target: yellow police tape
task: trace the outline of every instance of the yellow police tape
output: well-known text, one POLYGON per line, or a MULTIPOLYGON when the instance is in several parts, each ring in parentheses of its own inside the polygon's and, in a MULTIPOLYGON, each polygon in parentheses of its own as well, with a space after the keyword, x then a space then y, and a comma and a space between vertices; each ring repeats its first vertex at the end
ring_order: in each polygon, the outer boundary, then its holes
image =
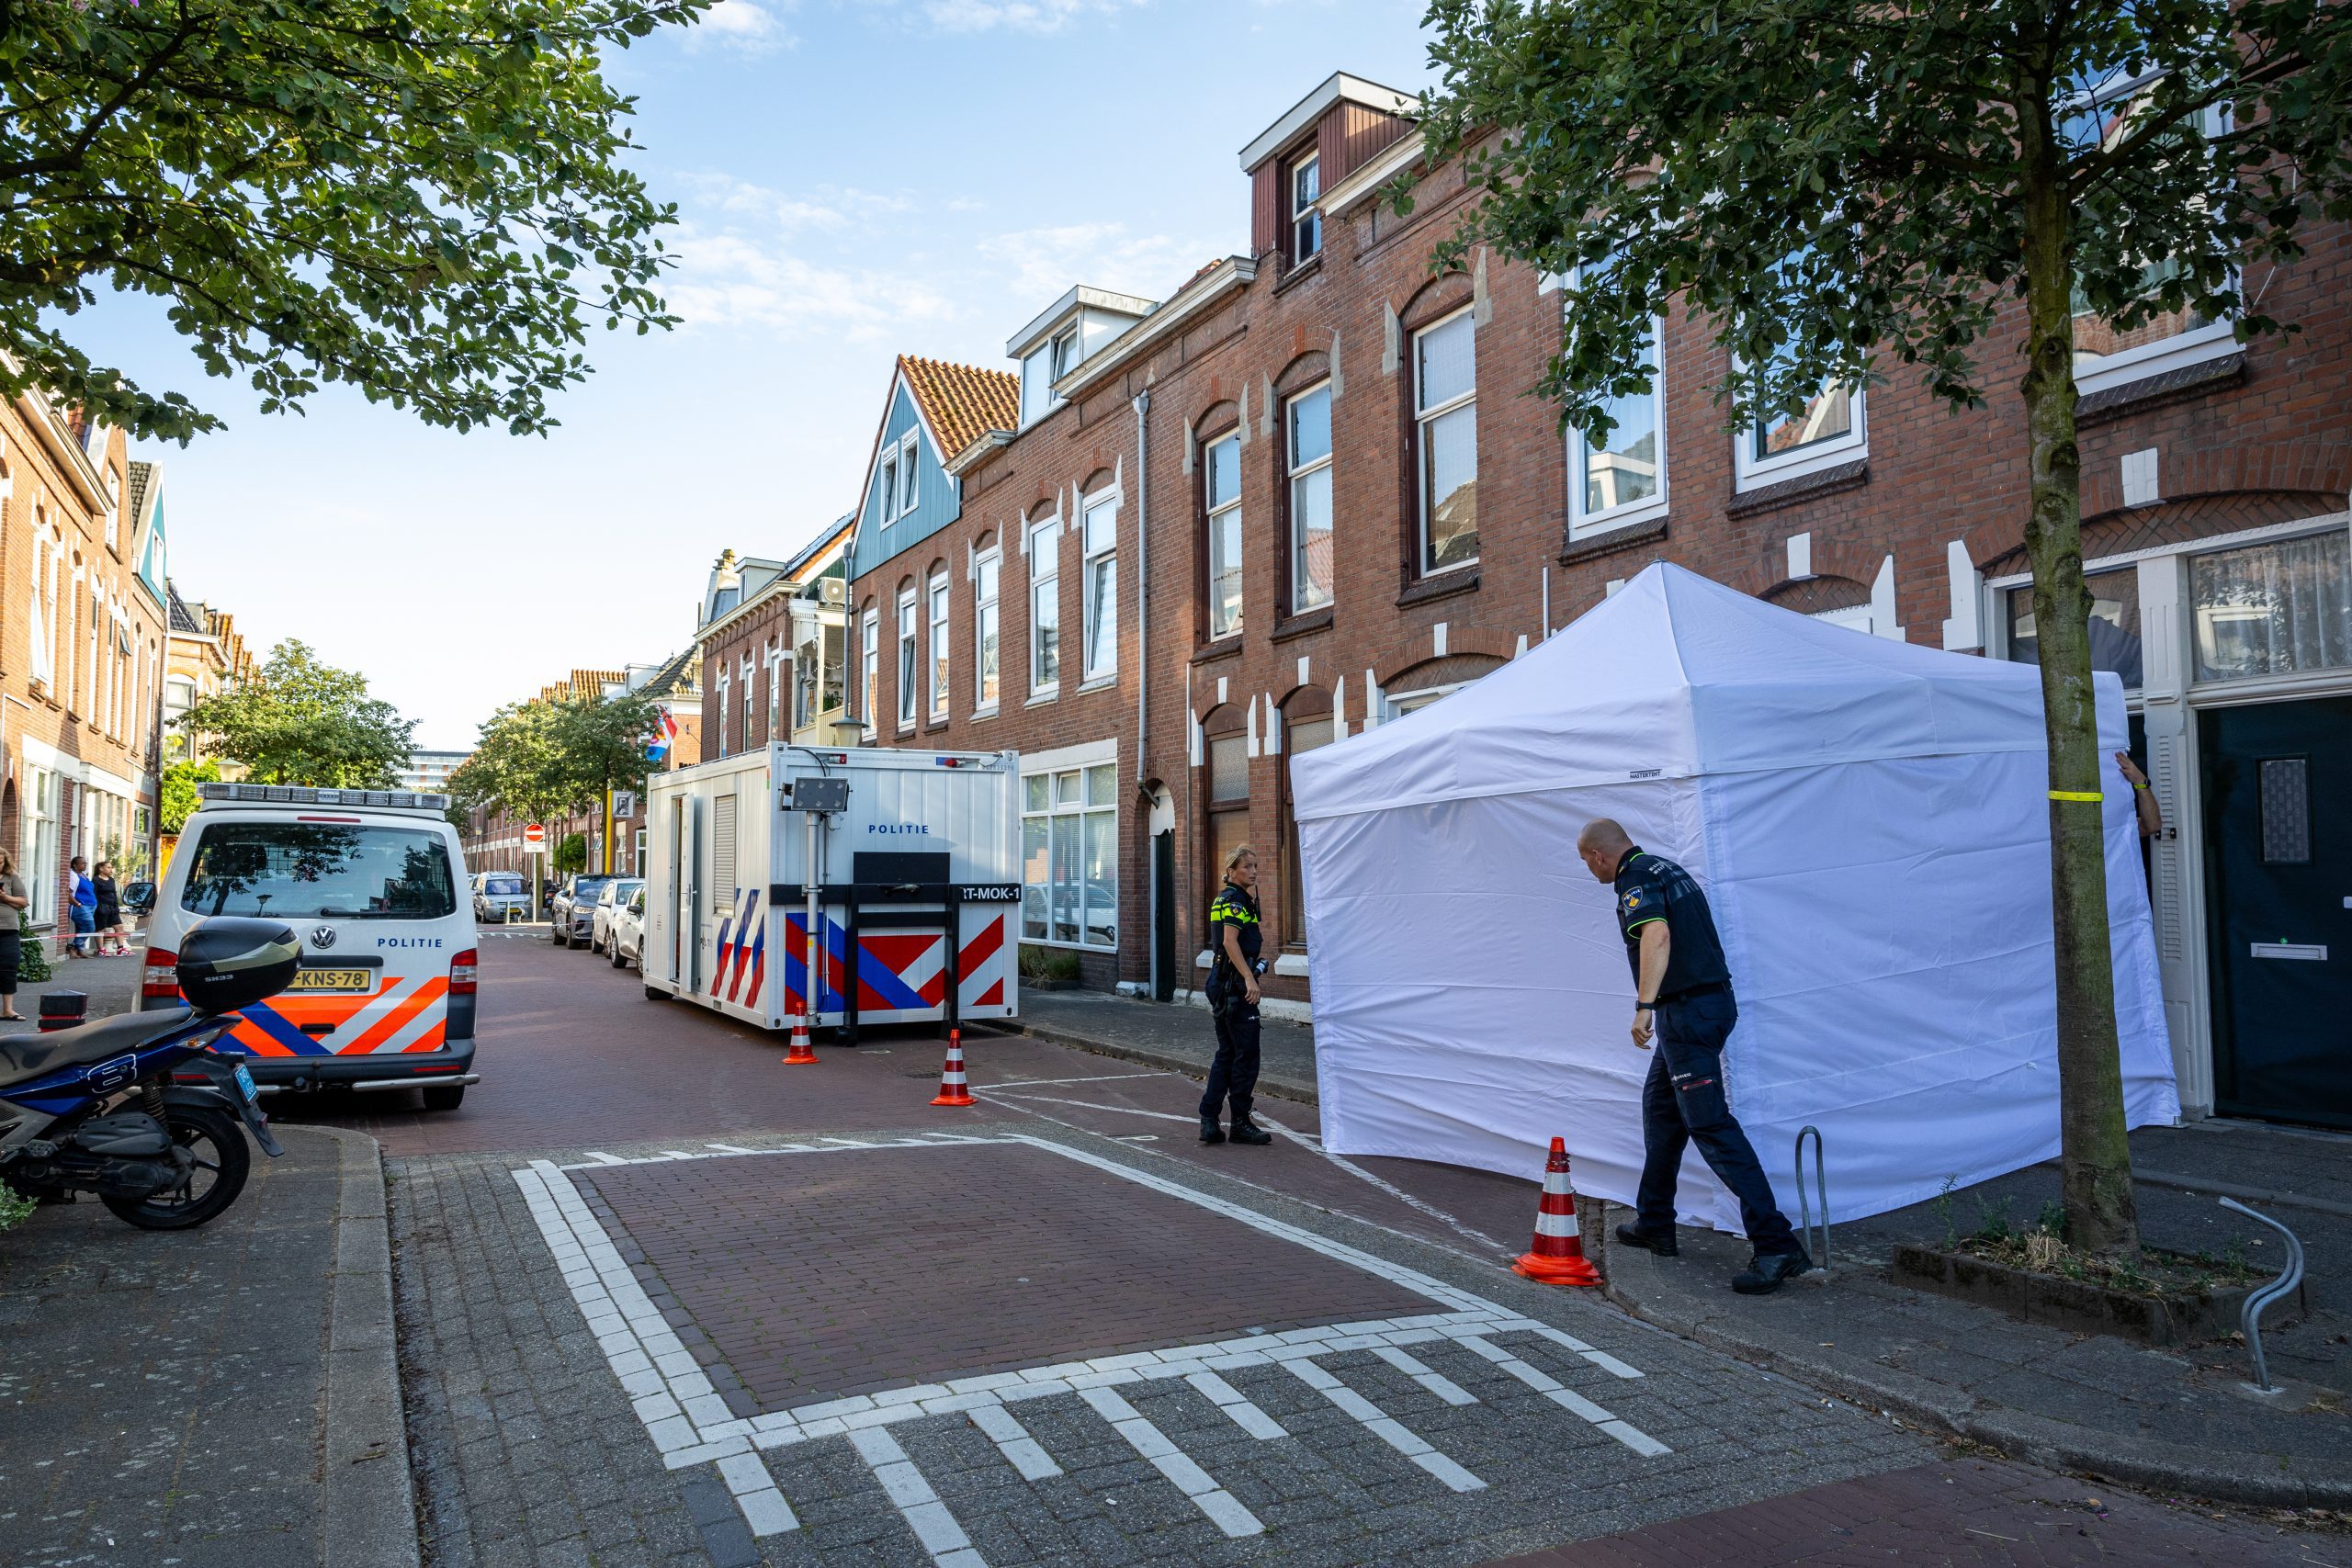
POLYGON ((2085 792, 2052 790, 2048 792, 2049 799, 2062 801, 2098 802, 2104 799, 2103 792, 2085 792))

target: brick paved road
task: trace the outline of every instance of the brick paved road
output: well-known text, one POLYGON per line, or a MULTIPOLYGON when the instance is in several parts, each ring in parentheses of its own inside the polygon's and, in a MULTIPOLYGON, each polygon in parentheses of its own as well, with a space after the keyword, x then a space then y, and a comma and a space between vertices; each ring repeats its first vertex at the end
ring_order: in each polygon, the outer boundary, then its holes
MULTIPOLYGON (((1893 1497, 1956 1553, 1898 1560, 1976 1562, 1955 1549, 2049 1504, 2024 1498, 1818 1491, 1915 1469, 1936 1455, 1917 1435, 1633 1324, 1584 1297, 1528 1285, 1498 1267, 1532 1221, 1532 1186, 1400 1161, 1335 1162, 1320 1155, 1307 1107, 1271 1107, 1295 1135, 1261 1150, 1194 1145, 1189 1081, 1023 1040, 974 1041, 976 1109, 929 1108, 937 1043, 902 1037, 787 1071, 777 1042, 684 1007, 643 1002, 635 977, 544 945, 486 941, 483 1082, 450 1117, 367 1109, 389 1156, 411 1424, 430 1561, 437 1568, 527 1562, 795 1564, 1242 1563, 1467 1565, 1602 1538, 1633 1555, 1592 1562, 1667 1561, 1640 1531, 1702 1517, 1722 1562, 1876 1561, 1839 1537, 1824 1555, 1793 1540, 1749 1551, 1736 1532, 1810 1517, 1772 1499, 1893 1497)), ((2278 1543, 2229 1525, 2246 1562, 2278 1543)))

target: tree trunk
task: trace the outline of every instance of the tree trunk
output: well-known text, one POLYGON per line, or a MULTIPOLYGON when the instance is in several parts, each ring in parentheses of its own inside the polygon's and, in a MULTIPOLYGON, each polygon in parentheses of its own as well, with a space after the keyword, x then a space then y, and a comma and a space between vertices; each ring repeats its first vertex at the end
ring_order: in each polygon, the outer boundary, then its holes
POLYGON ((2085 585, 2080 535, 2080 473, 2076 440, 2069 210, 2064 167, 2040 115, 2023 115, 2024 241, 2029 366, 2021 385, 2030 434, 2030 516, 2026 526, 2046 726, 2064 1204, 2069 1242, 2090 1253, 2135 1256, 2140 1245, 2116 1027, 2100 796, 2112 771, 2098 744, 2087 626, 2091 599, 2085 585))

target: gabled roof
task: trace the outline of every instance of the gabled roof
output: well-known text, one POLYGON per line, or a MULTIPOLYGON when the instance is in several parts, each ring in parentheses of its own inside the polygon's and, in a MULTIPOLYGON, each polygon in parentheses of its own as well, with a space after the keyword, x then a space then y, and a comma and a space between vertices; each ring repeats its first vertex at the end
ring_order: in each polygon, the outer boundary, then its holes
POLYGON ((1019 379, 1011 373, 901 355, 897 363, 915 398, 919 412, 936 440, 942 460, 957 454, 988 429, 1017 429, 1019 418, 1019 379))
POLYGON ((837 519, 794 554, 785 565, 783 575, 797 581, 801 570, 838 542, 844 542, 857 522, 859 513, 852 512, 837 519))
POLYGON ((696 646, 689 645, 659 667, 644 684, 642 689, 658 696, 666 696, 682 688, 699 689, 699 653, 696 646))
POLYGON ((169 621, 169 629, 172 633, 193 636, 205 636, 208 632, 194 612, 177 592, 176 586, 166 579, 169 621))

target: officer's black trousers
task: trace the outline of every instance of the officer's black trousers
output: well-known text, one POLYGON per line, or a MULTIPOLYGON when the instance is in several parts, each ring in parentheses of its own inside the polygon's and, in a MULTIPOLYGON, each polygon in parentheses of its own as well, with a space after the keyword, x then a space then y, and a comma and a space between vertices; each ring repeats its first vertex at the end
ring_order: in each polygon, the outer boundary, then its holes
POLYGON ((1233 1121, 1238 1122, 1249 1118, 1261 1064, 1260 1014, 1258 1006, 1235 994, 1216 1008, 1213 991, 1217 1046, 1198 1114, 1204 1119, 1217 1119, 1229 1098, 1233 1121))
POLYGON ((1738 1201, 1748 1239, 1758 1255, 1796 1252, 1799 1248, 1748 1140, 1729 1110, 1721 1073, 1721 1052, 1737 1017, 1735 998, 1725 990, 1656 1008, 1653 1055, 1643 1095, 1645 1160, 1637 1192, 1637 1229, 1662 1235, 1673 1231, 1679 1168, 1687 1145, 1695 1141, 1707 1166, 1738 1201))

